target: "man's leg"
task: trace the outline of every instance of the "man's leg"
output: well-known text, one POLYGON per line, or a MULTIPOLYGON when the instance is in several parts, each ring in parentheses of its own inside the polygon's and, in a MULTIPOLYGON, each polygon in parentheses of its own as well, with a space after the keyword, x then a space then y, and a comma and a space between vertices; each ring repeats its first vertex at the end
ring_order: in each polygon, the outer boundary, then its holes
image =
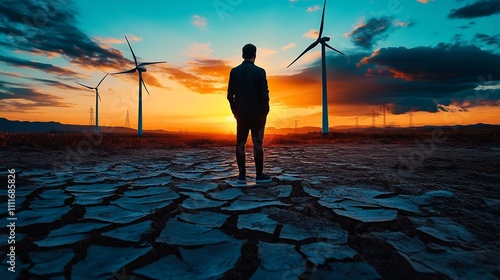
POLYGON ((252 140, 254 148, 254 158, 256 169, 256 176, 262 175, 263 171, 264 159, 263 142, 265 126, 266 122, 266 118, 261 119, 257 119, 252 121, 251 126, 252 140))
POLYGON ((248 137, 249 129, 250 129, 247 121, 243 120, 237 120, 236 153, 236 157, 239 171, 239 175, 244 177, 246 175, 245 156, 245 145, 248 137))

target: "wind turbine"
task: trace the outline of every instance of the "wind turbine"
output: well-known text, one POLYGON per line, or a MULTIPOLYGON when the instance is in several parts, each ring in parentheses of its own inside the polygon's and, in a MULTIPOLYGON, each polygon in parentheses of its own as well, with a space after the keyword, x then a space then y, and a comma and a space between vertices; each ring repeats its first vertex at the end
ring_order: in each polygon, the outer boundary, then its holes
POLYGON ((342 55, 346 55, 332 47, 326 42, 331 39, 328 37, 321 37, 323 33, 324 23, 324 19, 326 4, 326 0, 324 2, 321 23, 319 34, 317 39, 291 63, 286 67, 288 68, 306 53, 315 47, 319 44, 321 44, 322 49, 322 133, 327 135, 329 131, 328 116, 328 101, 327 88, 326 67, 325 48, 327 47, 333 50, 342 55))
POLYGON ((126 36, 125 37, 125 38, 127 42, 133 56, 135 64, 135 68, 126 71, 115 73, 112 74, 120 74, 133 73, 138 72, 139 80, 139 97, 138 120, 138 135, 142 137, 142 87, 143 85, 149 96, 149 92, 144 82, 142 77, 142 73, 147 71, 147 69, 143 66, 162 63, 166 63, 166 61, 154 62, 145 62, 138 64, 137 59, 129 42, 126 36))
POLYGON ((76 82, 78 84, 89 89, 94 89, 96 94, 96 100, 95 121, 95 134, 98 134, 98 99, 101 100, 101 99, 98 92, 98 87, 107 76, 110 73, 107 73, 101 80, 97 85, 96 87, 92 87, 76 82))

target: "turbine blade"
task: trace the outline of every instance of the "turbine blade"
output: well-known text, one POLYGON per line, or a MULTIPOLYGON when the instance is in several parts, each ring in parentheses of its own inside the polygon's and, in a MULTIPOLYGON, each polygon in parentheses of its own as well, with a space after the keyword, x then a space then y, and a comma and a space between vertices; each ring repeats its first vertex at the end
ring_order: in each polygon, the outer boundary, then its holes
POLYGON ((96 87, 97 89, 99 86, 102 82, 109 74, 108 72, 101 80, 96 87))
POLYGON ((121 72, 113 73, 111 74, 113 75, 120 74, 133 73, 137 71, 137 68, 135 68, 133 69, 121 72))
POLYGON ((144 62, 138 65, 138 67, 143 66, 162 63, 167 63, 167 61, 160 61, 158 62, 144 62))
POLYGON ((94 88, 80 83, 75 81, 75 83, 79 84, 80 85, 89 89, 94 89, 94 88))
POLYGON ((345 56, 345 54, 332 47, 325 42, 325 44, 324 42, 325 46, 339 53, 340 54, 345 56))
POLYGON ((143 79, 141 79, 141 81, 143 85, 146 90, 146 91, 148 94, 149 96, 150 94, 143 79))
POLYGON ((321 22, 319 34, 318 39, 320 39, 322 35, 324 27, 324 18, 326 6, 326 0, 324 2, 324 4, 323 9, 321 22))
POLYGON ((313 43, 304 51, 291 63, 287 66, 287 68, 291 66, 294 63, 302 56, 307 52, 315 47, 315 46, 320 42, 316 41, 313 43))
POLYGON ((101 98, 99 94, 97 88, 96 91, 96 95, 98 96, 99 100, 100 102, 101 100, 101 98))
POLYGON ((131 51, 133 56, 136 67, 138 67, 138 65, 136 57, 130 44, 127 37, 125 35, 126 40, 131 51))

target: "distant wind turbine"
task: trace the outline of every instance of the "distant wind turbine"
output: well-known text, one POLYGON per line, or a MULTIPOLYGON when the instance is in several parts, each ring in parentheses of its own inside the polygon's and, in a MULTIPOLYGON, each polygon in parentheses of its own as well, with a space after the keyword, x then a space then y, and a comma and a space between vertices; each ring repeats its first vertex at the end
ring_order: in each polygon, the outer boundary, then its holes
POLYGON ((95 121, 95 134, 98 134, 98 99, 101 100, 101 99, 98 92, 98 88, 99 86, 107 76, 110 73, 107 73, 101 80, 97 85, 96 87, 92 87, 76 82, 78 84, 89 89, 94 89, 96 94, 96 100, 95 121))
POLYGON ((129 42, 126 36, 125 37, 125 38, 127 42, 133 56, 135 64, 135 68, 126 71, 115 73, 112 74, 120 74, 133 73, 138 72, 139 80, 139 97, 138 120, 138 135, 142 137, 142 85, 145 88, 149 96, 149 92, 144 82, 142 77, 142 73, 147 71, 147 69, 143 66, 162 63, 166 63, 166 61, 154 62, 145 62, 138 64, 137 59, 129 42))
POLYGON ((342 55, 346 55, 332 47, 326 42, 331 39, 328 37, 321 37, 323 33, 324 23, 324 19, 326 4, 326 0, 325 0, 323 8, 321 24, 318 38, 303 52, 291 63, 286 67, 288 68, 306 53, 315 47, 320 43, 322 47, 322 108, 322 133, 327 135, 329 131, 328 116, 328 107, 327 84, 326 71, 325 46, 333 50, 342 55))

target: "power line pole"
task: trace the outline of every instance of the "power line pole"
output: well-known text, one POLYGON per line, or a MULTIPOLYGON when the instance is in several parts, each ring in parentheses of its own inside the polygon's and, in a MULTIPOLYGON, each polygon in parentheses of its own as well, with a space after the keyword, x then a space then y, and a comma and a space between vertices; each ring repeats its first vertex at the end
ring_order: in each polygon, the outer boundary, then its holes
POLYGON ((371 115, 372 121, 372 130, 375 131, 376 127, 375 118, 381 115, 379 114, 381 113, 378 113, 374 111, 371 112, 371 113, 363 115, 366 117, 370 117, 371 115))
POLYGON ((359 127, 359 120, 358 122, 359 118, 360 117, 355 117, 356 123, 356 129, 360 128, 359 127))
POLYGON ((299 121, 295 120, 295 134, 298 134, 298 122, 299 121))
POLYGON ((90 115, 89 121, 89 125, 92 126, 95 124, 94 119, 94 111, 92 107, 92 105, 89 111, 90 115))
POLYGON ((410 111, 408 118, 409 116, 409 127, 412 128, 414 127, 413 118, 414 114, 411 112, 410 111))
POLYGON ((130 126, 129 114, 129 110, 127 109, 125 124, 125 127, 129 128, 130 126))
POLYGON ((380 109, 383 113, 383 128, 385 132, 386 129, 386 114, 389 110, 390 109, 388 105, 385 104, 380 107, 380 109))
POLYGON ((374 112, 376 111, 372 111, 371 115, 372 119, 372 128, 375 128, 376 124, 375 126, 375 120, 376 116, 380 115, 377 113, 374 112))

